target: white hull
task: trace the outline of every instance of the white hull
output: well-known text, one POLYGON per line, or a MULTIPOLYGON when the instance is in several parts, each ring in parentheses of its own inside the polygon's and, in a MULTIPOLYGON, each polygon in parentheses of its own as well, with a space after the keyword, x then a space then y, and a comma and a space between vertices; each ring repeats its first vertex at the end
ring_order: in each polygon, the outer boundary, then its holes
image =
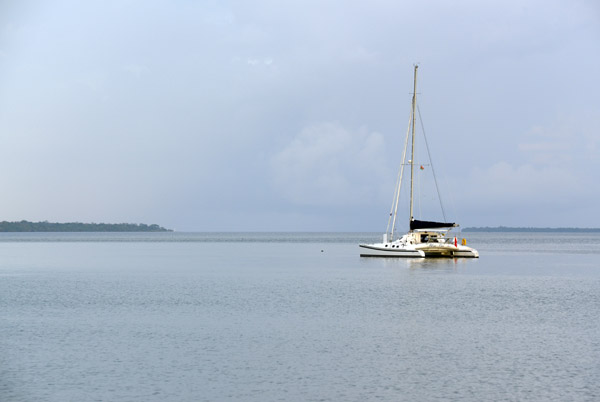
POLYGON ((363 257, 381 257, 404 258, 421 258, 425 257, 425 253, 412 247, 405 247, 395 243, 377 243, 375 244, 360 244, 361 251, 360 256, 363 257))
POLYGON ((456 257, 475 258, 479 258, 479 253, 474 249, 470 247, 460 245, 456 246, 452 244, 443 244, 428 243, 416 245, 416 248, 424 252, 426 257, 442 257, 451 258, 456 257))
POLYGON ((413 231, 392 242, 387 241, 387 235, 384 235, 384 240, 382 243, 366 244, 360 244, 361 251, 360 257, 384 257, 407 258, 455 258, 459 257, 464 258, 478 258, 479 254, 477 250, 466 246, 466 240, 463 239, 464 243, 460 245, 457 238, 447 238, 445 233, 441 231, 427 230, 429 231, 413 231))
POLYGON ((454 252, 453 256, 455 257, 474 258, 479 258, 479 254, 477 250, 470 248, 468 249, 470 250, 458 250, 454 252))

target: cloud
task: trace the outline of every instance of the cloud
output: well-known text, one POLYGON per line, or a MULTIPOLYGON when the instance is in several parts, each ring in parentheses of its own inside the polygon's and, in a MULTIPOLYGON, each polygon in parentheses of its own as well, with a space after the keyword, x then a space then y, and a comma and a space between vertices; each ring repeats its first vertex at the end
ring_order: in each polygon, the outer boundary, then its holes
POLYGON ((473 207, 481 208, 480 220, 472 224, 485 226, 491 213, 503 224, 498 212, 503 205, 529 210, 521 220, 543 217, 568 202, 591 205, 600 195, 596 189, 600 170, 597 55, 591 51, 599 40, 597 13, 587 12, 596 3, 535 0, 523 7, 518 1, 484 3, 468 0, 449 5, 438 0, 407 5, 385 0, 374 5, 358 2, 172 2, 113 2, 60 0, 47 7, 31 1, 14 2, 0 13, 0 136, 7 151, 0 167, 14 173, 3 180, 6 196, 1 206, 9 218, 64 216, 66 220, 90 218, 109 221, 138 212, 143 204, 154 221, 169 226, 171 222, 196 222, 186 228, 206 230, 209 219, 214 230, 245 220, 248 230, 277 227, 281 216, 289 216, 306 228, 330 218, 327 228, 364 229, 372 222, 385 221, 392 196, 412 87, 412 63, 421 62, 418 91, 438 175, 447 171, 453 184, 450 196, 461 197, 468 218, 473 207), (244 196, 244 213, 230 213, 241 192, 244 196))
POLYGON ((539 141, 541 142, 522 143, 518 145, 518 149, 520 152, 528 154, 528 156, 534 163, 539 164, 547 165, 559 163, 571 163, 572 159, 570 154, 564 152, 570 148, 570 143, 564 143, 545 141, 539 141))
POLYGON ((559 200, 569 200, 571 194, 583 184, 570 169, 563 169, 558 166, 547 166, 541 167, 530 164, 514 165, 503 160, 485 169, 475 169, 471 172, 470 183, 472 187, 477 189, 479 195, 478 199, 493 203, 500 203, 513 205, 534 204, 542 205, 559 200))
POLYGON ((248 58, 246 61, 247 64, 251 66, 264 66, 268 67, 273 66, 274 62, 275 61, 271 58, 266 57, 268 58, 261 59, 255 58, 248 58))
POLYGON ((80 73, 78 77, 74 79, 75 83, 84 87, 93 92, 104 92, 105 90, 108 79, 105 73, 96 69, 95 71, 88 71, 80 73))
POLYGON ((569 169, 574 166, 583 167, 589 170, 598 168, 598 161, 600 157, 597 146, 600 136, 597 129, 600 125, 600 120, 592 110, 580 110, 577 115, 559 115, 544 124, 536 125, 524 133, 522 141, 518 143, 517 148, 522 158, 535 165, 544 166, 557 166, 561 165, 561 169, 569 169))
MULTIPOLYGON (((383 190, 382 185, 389 184, 391 176, 385 158, 385 145, 383 136, 376 132, 369 132, 365 127, 353 130, 343 127, 340 123, 322 122, 305 128, 286 146, 272 157, 271 164, 273 181, 277 192, 293 203, 307 205, 351 205, 364 204, 378 200, 383 190)), ((387 192, 393 191, 387 187, 387 192)))
POLYGON ((562 204, 574 201, 575 197, 591 196, 590 190, 586 184, 594 180, 597 163, 581 157, 587 149, 593 148, 593 144, 586 135, 584 130, 576 125, 565 125, 554 122, 543 126, 537 126, 531 129, 524 135, 525 141, 515 144, 520 156, 519 160, 507 161, 503 160, 495 162, 486 168, 476 168, 472 170, 470 179, 472 187, 477 188, 478 195, 487 199, 512 204, 524 203, 542 205, 552 203, 562 204))
POLYGON ((127 64, 123 66, 123 71, 130 74, 136 78, 136 79, 140 79, 141 78, 143 74, 145 74, 149 72, 149 68, 143 65, 135 64, 127 64))
POLYGON ((590 109, 568 114, 552 115, 543 119, 537 114, 538 123, 505 136, 513 139, 505 152, 493 152, 484 150, 490 158, 488 162, 473 167, 463 176, 454 176, 450 178, 452 189, 461 188, 452 194, 461 211, 460 216, 473 218, 471 225, 478 225, 480 221, 492 225, 597 226, 589 220, 594 214, 596 200, 600 197, 599 189, 596 185, 600 168, 600 155, 597 145, 600 138, 597 129, 600 122, 590 109))

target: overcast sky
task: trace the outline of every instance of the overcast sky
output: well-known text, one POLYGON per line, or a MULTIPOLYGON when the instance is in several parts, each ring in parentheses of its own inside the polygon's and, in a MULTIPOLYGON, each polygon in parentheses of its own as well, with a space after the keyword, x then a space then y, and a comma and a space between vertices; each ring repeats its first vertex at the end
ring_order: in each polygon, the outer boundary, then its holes
MULTIPOLYGON (((600 227, 600 6, 593 0, 410 1, 278 1, 106 0, 0 1, 0 220, 156 223, 180 231, 385 231, 410 110, 413 64, 419 63, 419 105, 448 218, 464 227, 487 226, 600 227)), ((406 228, 408 212, 400 218, 406 228)))

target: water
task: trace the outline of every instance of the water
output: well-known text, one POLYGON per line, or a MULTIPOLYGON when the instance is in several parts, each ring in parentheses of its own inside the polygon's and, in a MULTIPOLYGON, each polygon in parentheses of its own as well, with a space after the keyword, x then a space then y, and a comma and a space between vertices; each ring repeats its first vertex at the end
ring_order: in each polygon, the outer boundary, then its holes
POLYGON ((501 400, 584 401, 600 400, 600 234, 466 233, 470 245, 480 250, 481 259, 421 260, 359 258, 358 242, 378 240, 381 235, 364 233, 244 233, 28 234, 0 234, 0 401, 497 401, 501 400))

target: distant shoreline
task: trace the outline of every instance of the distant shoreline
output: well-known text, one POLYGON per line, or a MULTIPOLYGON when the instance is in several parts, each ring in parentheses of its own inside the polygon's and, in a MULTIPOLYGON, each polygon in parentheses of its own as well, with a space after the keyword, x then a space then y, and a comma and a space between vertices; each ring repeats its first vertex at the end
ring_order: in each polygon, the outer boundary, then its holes
POLYGON ((463 228, 462 231, 465 232, 566 232, 583 233, 587 233, 600 232, 600 228, 549 228, 527 227, 508 227, 500 226, 498 227, 477 227, 463 228))
POLYGON ((23 221, 13 222, 4 221, 0 222, 0 232, 172 232, 172 230, 164 228, 155 224, 141 224, 121 223, 117 224, 97 223, 86 223, 74 222, 68 223, 36 222, 23 221))

